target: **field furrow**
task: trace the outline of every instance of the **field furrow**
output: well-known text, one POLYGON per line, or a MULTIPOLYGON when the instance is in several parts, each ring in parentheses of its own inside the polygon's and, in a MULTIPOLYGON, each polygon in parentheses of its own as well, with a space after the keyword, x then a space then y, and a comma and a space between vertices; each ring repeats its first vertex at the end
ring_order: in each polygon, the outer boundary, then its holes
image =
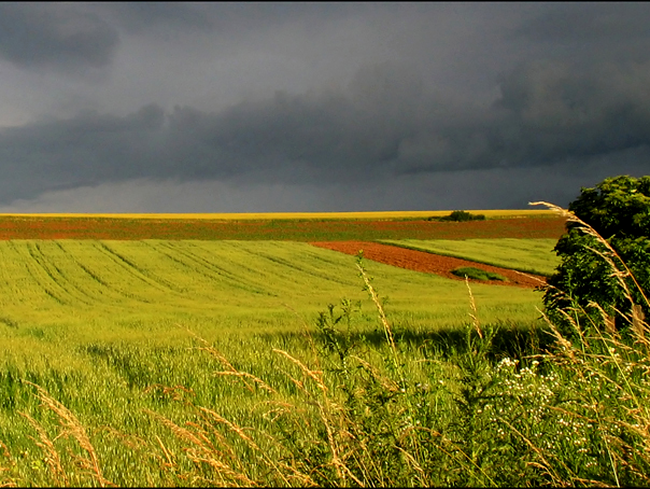
POLYGON ((36 241, 30 246, 31 254, 54 282, 64 290, 70 298, 70 304, 80 303, 89 306, 95 305, 106 290, 105 285, 96 283, 88 280, 87 272, 81 269, 59 242, 55 241, 40 242, 36 241))
MULTIPOLYGON (((302 243, 277 241, 215 241, 193 240, 98 241, 90 240, 12 240, 0 242, 0 306, 2 310, 0 325, 12 335, 38 334, 51 339, 58 338, 58 328, 65 328, 67 338, 136 336, 160 342, 179 333, 171 334, 169 328, 186 325, 220 335, 225 330, 294 330, 302 328, 330 303, 335 304, 344 299, 367 302, 353 257, 302 243), (151 331, 165 331, 164 335, 151 336, 151 331)), ((464 323, 467 309, 467 290, 462 282, 367 261, 366 266, 380 294, 390 297, 390 309, 411 326, 429 328, 441 324, 464 323)), ((534 320, 541 296, 528 290, 502 292, 500 287, 478 284, 473 292, 477 302, 483 303, 489 318, 534 320)), ((374 321, 373 312, 363 320, 374 321)))
MULTIPOLYGON (((171 282, 162 278, 157 274, 146 268, 145 262, 130 258, 126 256, 128 252, 136 254, 139 250, 130 243, 124 247, 124 243, 114 242, 98 241, 98 247, 104 252, 116 263, 131 275, 150 286, 165 292, 173 291, 174 292, 181 292, 177 286, 171 282)), ((139 244, 137 241, 132 243, 139 244)))
POLYGON ((336 277, 314 267, 311 260, 297 260, 295 256, 285 258, 276 254, 272 254, 261 251, 257 251, 256 256, 270 262, 284 273, 290 275, 292 283, 301 278, 307 278, 316 277, 321 279, 335 282, 340 284, 344 283, 336 277))
MULTIPOLYGON (((228 290, 233 288, 254 294, 267 295, 273 295, 264 284, 266 277, 261 276, 261 280, 252 280, 250 276, 259 276, 262 272, 258 269, 248 267, 242 264, 232 262, 232 254, 227 251, 202 253, 200 248, 194 243, 185 241, 181 243, 161 241, 153 243, 157 250, 182 267, 188 272, 193 275, 197 274, 204 278, 211 285, 223 289, 228 290)), ((191 280, 195 282, 195 277, 191 280)))
POLYGON ((34 245, 30 242, 26 242, 24 246, 17 249, 20 258, 23 262, 26 270, 29 276, 32 280, 30 290, 40 290, 47 296, 59 304, 66 305, 73 302, 65 289, 56 279, 53 275, 43 263, 42 260, 34 250, 34 245))

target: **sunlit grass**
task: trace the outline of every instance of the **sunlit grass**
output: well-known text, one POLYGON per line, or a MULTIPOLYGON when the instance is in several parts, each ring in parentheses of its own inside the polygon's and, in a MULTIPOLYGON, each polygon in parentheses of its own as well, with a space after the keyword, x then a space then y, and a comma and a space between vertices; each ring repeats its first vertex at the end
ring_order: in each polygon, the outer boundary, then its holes
MULTIPOLYGON (((260 408, 259 399, 242 384, 232 383, 237 378, 213 376, 223 365, 198 350, 193 334, 198 334, 229 358, 235 368, 272 381, 288 403, 301 393, 284 372, 288 365, 272 349, 281 349, 303 357, 314 354, 305 334, 314 334, 314 324, 328 303, 337 304, 345 297, 358 309, 348 331, 355 336, 381 338, 377 330, 375 307, 363 291, 353 257, 301 243, 265 241, 171 241, 17 240, 0 242, 0 332, 4 342, 0 355, 0 441, 8 447, 8 464, 0 479, 10 483, 90 485, 95 480, 92 472, 78 471, 78 458, 88 453, 71 438, 59 437, 62 428, 46 409, 31 382, 40 386, 72 412, 88 434, 101 465, 101 475, 117 485, 177 485, 189 483, 174 474, 192 472, 192 463, 181 457, 183 442, 149 412, 183 423, 197 418, 176 397, 217 409, 221 415, 246 423, 260 408), (60 469, 54 470, 31 436, 44 443, 46 435, 61 452, 60 469), (162 469, 167 462, 162 447, 174 454, 174 470, 162 469), (35 425, 44 430, 39 436, 35 425)), ((384 305, 396 321, 395 337, 431 334, 460 327, 469 319, 465 283, 368 261, 367 266, 382 294, 384 305)), ((484 320, 526 328, 535 322, 541 297, 533 291, 476 285, 473 292, 484 320)))
MULTIPOLYGON (((6 337, 30 335, 44 340, 62 338, 72 341, 94 338, 167 338, 176 334, 174 324, 188 325, 211 337, 224 331, 283 331, 300 329, 304 320, 311 321, 323 305, 346 297, 356 301, 365 298, 353 268, 354 257, 300 243, 271 241, 171 241, 17 240, 0 242, 0 329, 6 337)), ((409 271, 377 263, 369 263, 390 303, 394 314, 405 314, 413 328, 463 322, 464 284, 433 275, 409 271)), ((504 291, 499 288, 481 286, 475 290, 490 312, 488 320, 530 321, 536 317, 541 295, 529 290, 504 291)))
MULTIPOLYGON (((479 486, 647 486, 649 482, 650 328, 636 306, 623 313, 630 326, 622 331, 610 330, 606 317, 584 324, 570 318, 575 335, 564 338, 551 322, 537 320, 540 295, 530 290, 458 282, 368 261, 355 264, 353 257, 299 243, 267 242, 21 240, 0 242, 0 445, 0 486, 479 486)), ((625 275, 612 264, 615 277, 625 275)), ((499 247, 486 241, 484 250, 499 247)))
POLYGON ((590 329, 582 342, 572 344, 559 335, 555 346, 540 330, 484 323, 483 300, 471 291, 464 302, 468 320, 462 326, 438 331, 413 331, 392 313, 375 281, 363 271, 362 279, 371 290, 374 324, 369 324, 354 304, 344 301, 327 309, 300 333, 222 334, 207 342, 187 330, 174 346, 122 341, 48 344, 0 359, 0 439, 4 453, 0 467, 0 482, 5 485, 232 486, 509 486, 648 485, 650 462, 647 452, 649 395, 647 324, 637 324, 634 347, 619 335, 590 329))
POLYGON ((379 240, 382 242, 417 250, 430 252, 526 272, 549 276, 553 273, 559 261, 553 250, 557 240, 553 239, 530 239, 498 238, 494 239, 435 240, 418 240, 414 239, 394 240, 379 240))

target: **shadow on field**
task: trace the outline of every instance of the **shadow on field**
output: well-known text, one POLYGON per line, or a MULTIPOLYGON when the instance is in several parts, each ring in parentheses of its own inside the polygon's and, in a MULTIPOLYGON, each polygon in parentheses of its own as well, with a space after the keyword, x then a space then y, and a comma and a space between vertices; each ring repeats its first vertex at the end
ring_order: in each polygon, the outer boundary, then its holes
MULTIPOLYGON (((413 350, 420 349, 424 350, 426 356, 436 356, 444 358, 469 352, 470 344, 480 339, 477 332, 472 329, 469 343, 467 328, 450 327, 434 331, 428 331, 424 332, 405 329, 394 332, 395 342, 405 350, 413 350)), ((500 326, 496 328, 489 351, 488 357, 496 361, 506 357, 519 358, 544 352, 550 348, 555 339, 549 333, 539 328, 515 327, 500 326)), ((384 330, 378 330, 359 332, 337 332, 336 336, 344 343, 358 347, 366 346, 375 349, 380 349, 388 345, 384 330)), ((277 334, 268 334, 268 340, 272 342, 274 338, 286 344, 291 344, 300 341, 298 337, 304 338, 305 332, 284 332, 277 334)), ((329 341, 324 333, 311 331, 310 335, 319 345, 324 345, 329 341)))

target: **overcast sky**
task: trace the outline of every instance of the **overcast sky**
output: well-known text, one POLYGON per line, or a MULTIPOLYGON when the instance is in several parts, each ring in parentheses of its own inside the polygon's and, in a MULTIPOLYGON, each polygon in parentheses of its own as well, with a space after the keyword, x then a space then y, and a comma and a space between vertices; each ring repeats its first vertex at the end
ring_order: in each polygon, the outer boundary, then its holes
POLYGON ((0 212, 227 212, 407 210, 526 208, 529 201, 545 200, 566 206, 584 186, 592 186, 608 176, 650 174, 650 3, 453 3, 14 3, 0 3, 0 212))

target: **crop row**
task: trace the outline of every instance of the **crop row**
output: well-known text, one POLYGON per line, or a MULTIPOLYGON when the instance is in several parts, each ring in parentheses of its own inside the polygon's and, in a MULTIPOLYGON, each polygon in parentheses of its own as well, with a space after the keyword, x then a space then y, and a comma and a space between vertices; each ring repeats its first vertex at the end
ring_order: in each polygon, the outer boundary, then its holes
MULTIPOLYGON (((118 486, 155 486, 219 483, 216 478, 205 480, 184 476, 196 469, 185 454, 189 453, 159 416, 173 419, 180 427, 198 420, 184 400, 207 406, 225 418, 255 429, 272 424, 277 407, 288 406, 301 393, 300 369, 276 351, 283 350, 306 359, 320 348, 316 326, 330 304, 342 304, 354 313, 336 324, 363 351, 368 345, 384 345, 384 333, 377 329, 377 309, 363 289, 354 257, 298 242, 207 240, 0 240, 0 332, 4 347, 0 351, 0 485, 92 485, 88 471, 79 470, 80 451, 72 438, 58 433, 62 428, 35 394, 35 383, 74 414, 95 450, 104 477, 118 486), (237 370, 263 378, 279 391, 277 399, 259 396, 246 377, 237 377, 237 370), (64 469, 52 471, 53 452, 41 453, 50 439, 64 469), (260 425, 252 415, 269 408, 260 425), (205 339, 207 344, 194 340, 193 333, 205 339)), ((365 260, 366 268, 393 323, 396 339, 430 347, 441 332, 439 344, 447 348, 446 337, 453 338, 472 313, 466 283, 365 260)), ((471 285, 481 323, 503 323, 510 332, 536 324, 540 294, 527 289, 471 285)), ((408 373, 417 376, 418 386, 439 377, 437 363, 429 358, 435 348, 408 364, 408 373), (431 366, 436 369, 436 378, 419 369, 431 366)), ((308 428, 315 418, 298 409, 299 429, 308 428)), ((322 442, 319 434, 305 432, 306 446, 322 442)), ((272 446, 262 445, 270 457, 280 457, 272 446)), ((338 381, 327 388, 340 394, 338 381)), ((257 470, 248 457, 245 466, 257 470)))
MULTIPOLYGON (((356 275, 353 257, 301 243, 273 241, 200 241, 149 240, 131 241, 59 240, 14 240, 0 242, 0 323, 7 325, 6 336, 23 336, 42 329, 53 338, 60 334, 58 327, 72 328, 83 337, 120 330, 123 326, 141 335, 163 324, 204 324, 228 329, 253 328, 259 325, 271 330, 276 326, 295 330, 325 305, 347 297, 355 301, 365 297, 356 275)), ((369 271, 377 273, 383 292, 390 296, 392 310, 409 312, 415 324, 459 323, 463 321, 467 295, 464 284, 450 281, 434 275, 418 273, 368 261, 369 271)), ((503 292, 492 287, 476 285, 475 295, 494 308, 495 315, 529 320, 534 318, 539 296, 532 291, 503 292)))

